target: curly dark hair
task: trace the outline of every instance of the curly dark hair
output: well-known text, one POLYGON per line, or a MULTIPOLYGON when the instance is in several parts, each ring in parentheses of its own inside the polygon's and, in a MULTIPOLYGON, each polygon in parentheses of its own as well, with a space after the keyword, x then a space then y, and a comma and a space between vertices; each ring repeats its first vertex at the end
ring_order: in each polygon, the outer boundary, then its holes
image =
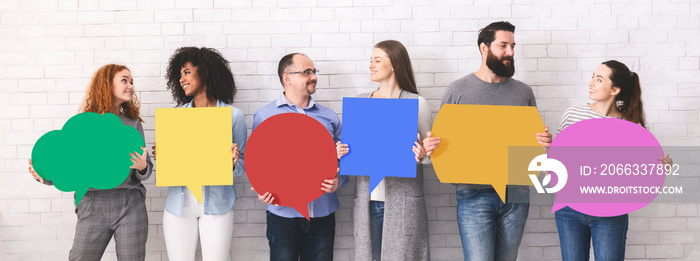
POLYGON ((236 93, 236 88, 233 75, 228 62, 219 51, 211 48, 201 47, 182 47, 177 49, 170 59, 166 75, 167 83, 167 87, 171 92, 174 99, 179 106, 190 102, 194 98, 186 96, 184 91, 180 84, 181 70, 185 63, 189 62, 194 66, 198 67, 197 72, 205 85, 207 98, 214 100, 219 100, 227 104, 232 103, 236 93))

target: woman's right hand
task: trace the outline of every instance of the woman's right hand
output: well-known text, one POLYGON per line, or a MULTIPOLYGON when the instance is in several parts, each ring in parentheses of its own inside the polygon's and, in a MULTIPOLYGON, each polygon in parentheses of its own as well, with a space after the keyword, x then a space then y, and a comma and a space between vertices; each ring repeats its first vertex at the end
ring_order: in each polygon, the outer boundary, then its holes
POLYGON ((338 141, 336 144, 337 158, 340 159, 343 156, 350 152, 349 151, 348 144, 341 144, 341 141, 338 141))
POLYGON ((33 168, 33 165, 31 159, 29 159, 28 162, 29 166, 28 169, 29 173, 33 176, 33 178, 43 184, 44 183, 44 179, 39 176, 35 171, 33 168))
MULTIPOLYGON (((274 198, 270 192, 266 192, 266 193, 262 195, 258 194, 258 200, 268 205, 279 206, 278 204, 273 204, 274 198)), ((255 191, 256 190, 252 187, 251 186, 251 191, 255 191)))

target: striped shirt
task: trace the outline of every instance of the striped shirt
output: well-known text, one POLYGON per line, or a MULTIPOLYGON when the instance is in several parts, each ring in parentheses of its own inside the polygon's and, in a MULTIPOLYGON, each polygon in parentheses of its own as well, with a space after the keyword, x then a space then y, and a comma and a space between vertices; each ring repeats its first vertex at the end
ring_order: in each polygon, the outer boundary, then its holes
POLYGON ((612 117, 605 116, 595 112, 595 111, 590 108, 589 104, 585 104, 583 105, 578 105, 570 107, 565 111, 559 123, 558 127, 558 131, 561 132, 565 128, 577 122, 589 119, 604 118, 610 118, 612 117))

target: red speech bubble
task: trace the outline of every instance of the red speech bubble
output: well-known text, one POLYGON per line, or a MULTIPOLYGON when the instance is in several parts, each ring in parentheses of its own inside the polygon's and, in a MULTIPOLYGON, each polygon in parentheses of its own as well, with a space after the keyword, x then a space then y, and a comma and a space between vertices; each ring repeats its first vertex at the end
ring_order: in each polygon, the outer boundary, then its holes
POLYGON ((306 115, 297 113, 286 113, 273 116, 262 122, 250 136, 245 151, 245 167, 250 183, 260 195, 270 192, 275 199, 273 203, 296 209, 300 214, 309 219, 308 203, 322 196, 321 185, 325 179, 332 179, 336 176, 337 162, 337 155, 334 141, 330 133, 320 122, 306 115))

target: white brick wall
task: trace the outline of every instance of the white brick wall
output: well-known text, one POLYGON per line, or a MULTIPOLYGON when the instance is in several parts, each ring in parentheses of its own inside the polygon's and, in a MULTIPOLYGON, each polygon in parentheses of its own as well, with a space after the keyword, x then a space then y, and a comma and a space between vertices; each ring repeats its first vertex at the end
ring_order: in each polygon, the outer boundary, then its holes
MULTIPOLYGON (((26 161, 36 140, 47 131, 58 128, 77 110, 93 71, 104 63, 124 63, 132 69, 143 108, 147 144, 154 141, 153 109, 174 106, 163 77, 170 53, 177 47, 193 45, 215 47, 229 59, 240 90, 234 104, 244 110, 249 128, 253 112, 278 96, 281 90, 276 75, 276 62, 286 53, 300 51, 309 54, 321 71, 316 99, 340 112, 342 98, 377 88, 368 81, 366 60, 374 43, 388 38, 403 41, 412 56, 420 89, 436 114, 442 94, 449 82, 477 69, 481 60, 475 44, 478 29, 493 21, 508 20, 516 25, 516 78, 532 85, 545 123, 555 127, 565 107, 585 102, 588 77, 601 61, 620 58, 641 76, 649 127, 663 145, 700 146, 700 3, 694 0, 595 1, 509 0, 496 1, 414 0, 407 1, 331 0, 235 0, 231 1, 141 0, 114 1, 96 0, 3 0, 0 6, 0 181, 0 260, 66 260, 72 241, 76 219, 73 209, 72 194, 36 184, 26 172, 26 161)), ((669 259, 678 260, 700 260, 700 218, 697 203, 680 204, 653 204, 631 214, 626 257, 631 260, 669 259)), ((453 186, 440 183, 429 167, 425 179, 433 260, 461 260, 462 254, 455 216, 455 195, 453 186)), ((231 248, 233 260, 266 260, 268 254, 263 205, 256 200, 245 177, 236 179, 240 199, 235 208, 234 237, 231 248)), ((518 260, 555 260, 562 259, 550 204, 532 204, 518 260)), ((147 181, 149 218, 148 260, 167 260, 163 239, 162 214, 166 189, 156 187, 153 178, 147 181)), ((340 190, 335 259, 352 260, 352 184, 340 190)), ((112 245, 103 259, 115 261, 112 245)), ((698 153, 677 159, 697 162, 698 153)), ((696 183, 687 190, 700 190, 696 183)))

